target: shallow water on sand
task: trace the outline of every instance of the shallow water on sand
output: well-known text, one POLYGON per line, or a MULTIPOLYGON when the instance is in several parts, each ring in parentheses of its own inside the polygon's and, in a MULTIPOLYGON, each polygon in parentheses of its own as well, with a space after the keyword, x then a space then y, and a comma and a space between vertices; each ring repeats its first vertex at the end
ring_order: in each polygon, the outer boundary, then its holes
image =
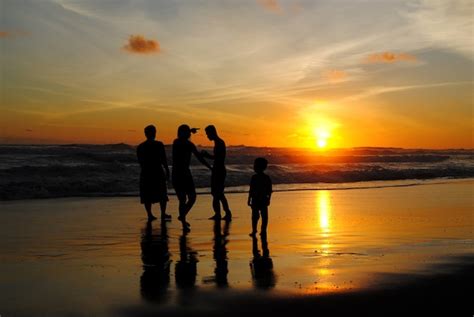
MULTIPOLYGON (((185 236, 178 221, 161 224, 159 220, 147 225, 143 211, 136 198, 80 198, 2 202, 0 216, 0 314, 11 315, 94 315, 107 314, 124 305, 186 305, 191 295, 206 291, 285 292, 297 294, 324 294, 334 292, 350 292, 392 284, 398 281, 382 279, 380 273, 410 273, 431 274, 433 265, 459 255, 473 254, 473 180, 410 187, 394 188, 291 192, 275 192, 270 209, 270 222, 267 238, 249 238, 250 216, 245 194, 230 194, 228 198, 235 217, 231 223, 207 221, 212 212, 210 195, 201 195, 190 214, 191 232, 185 236)), ((171 197, 169 211, 175 218, 177 207, 175 197, 171 197)))

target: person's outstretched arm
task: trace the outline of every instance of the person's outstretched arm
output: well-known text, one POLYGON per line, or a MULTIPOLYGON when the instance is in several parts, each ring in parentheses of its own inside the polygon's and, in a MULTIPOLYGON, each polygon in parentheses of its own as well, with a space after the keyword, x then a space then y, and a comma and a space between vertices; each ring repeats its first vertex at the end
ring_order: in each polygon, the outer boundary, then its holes
POLYGON ((215 158, 215 156, 214 155, 210 153, 205 150, 203 150, 202 149, 201 154, 204 158, 206 158, 214 160, 215 158))
POLYGON ((200 162, 205 166, 210 169, 212 169, 211 165, 207 162, 201 154, 201 152, 200 154, 193 143, 192 145, 192 153, 195 155, 199 162, 200 162))

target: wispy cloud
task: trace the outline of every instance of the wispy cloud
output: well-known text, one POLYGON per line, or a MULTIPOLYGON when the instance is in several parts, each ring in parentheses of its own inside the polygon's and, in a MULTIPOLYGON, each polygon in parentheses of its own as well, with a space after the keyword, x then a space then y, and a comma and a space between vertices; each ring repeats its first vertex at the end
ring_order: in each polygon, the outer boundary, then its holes
POLYGON ((363 91, 363 92, 339 99, 338 102, 342 102, 353 101, 362 99, 382 94, 400 91, 431 88, 450 86, 467 85, 472 85, 472 83, 468 81, 461 81, 457 82, 446 82, 427 84, 411 85, 389 86, 378 86, 370 87, 363 91))
POLYGON ((408 37, 409 38, 418 34, 422 35, 424 43, 428 43, 432 47, 440 47, 450 49, 462 54, 470 59, 473 59, 474 53, 474 48, 472 39, 474 24, 473 14, 474 10, 474 2, 470 0, 455 0, 451 1, 433 0, 419 0, 414 2, 413 9, 404 14, 407 17, 410 25, 412 25, 412 31, 408 37))
POLYGON ((281 8, 279 2, 276 0, 257 0, 258 3, 267 10, 277 13, 281 11, 281 8))
POLYGON ((65 10, 73 13, 83 17, 99 19, 101 18, 99 15, 92 11, 87 9, 80 6, 80 3, 75 2, 67 0, 53 0, 53 2, 54 2, 60 6, 65 10))
POLYGON ((160 53, 161 49, 159 42, 155 40, 150 39, 146 39, 143 35, 131 35, 128 40, 128 43, 122 48, 131 53, 143 54, 147 54, 160 53))
POLYGON ((417 60, 417 58, 413 55, 405 53, 381 52, 383 53, 377 53, 371 54, 366 58, 366 62, 369 63, 385 63, 406 62, 413 62, 417 60))

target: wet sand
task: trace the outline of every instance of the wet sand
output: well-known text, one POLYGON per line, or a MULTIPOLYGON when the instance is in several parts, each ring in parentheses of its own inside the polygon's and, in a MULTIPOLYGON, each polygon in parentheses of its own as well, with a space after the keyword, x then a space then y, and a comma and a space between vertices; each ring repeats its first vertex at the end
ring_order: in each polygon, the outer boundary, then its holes
MULTIPOLYGON (((245 194, 230 194, 228 198, 234 213, 234 220, 228 225, 207 220, 212 215, 210 195, 200 195, 190 215, 191 233, 184 235, 176 219, 164 225, 157 221, 147 225, 144 211, 136 198, 78 198, 0 202, 0 316, 109 316, 204 315, 225 313, 231 315, 255 312, 270 313, 386 314, 401 314, 417 307, 427 313, 462 311, 472 315, 473 310, 469 300, 473 292, 474 251, 473 244, 473 180, 462 180, 439 184, 394 188, 289 192, 275 193, 270 208, 270 221, 267 239, 249 237, 250 215, 245 194)), ((177 205, 175 197, 171 197, 169 212, 176 216, 177 205)))

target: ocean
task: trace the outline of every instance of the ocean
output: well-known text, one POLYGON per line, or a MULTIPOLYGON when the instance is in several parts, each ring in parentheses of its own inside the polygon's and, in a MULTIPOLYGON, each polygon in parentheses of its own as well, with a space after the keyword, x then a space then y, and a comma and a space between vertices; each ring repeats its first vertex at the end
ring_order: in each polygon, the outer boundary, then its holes
MULTIPOLYGON (((333 149, 322 152, 300 149, 231 146, 227 152, 227 164, 228 174, 226 184, 228 192, 245 192, 253 171, 252 167, 254 158, 262 156, 268 159, 269 165, 267 172, 272 179, 275 191, 366 188, 396 186, 408 186, 422 184, 428 180, 440 180, 448 178, 474 178, 474 149, 433 150, 424 149, 372 148, 333 149)), ((137 163, 135 146, 125 144, 97 145, 69 144, 71 145, 0 145, 0 200, 65 197, 130 196, 138 195, 139 167, 137 163)), ((199 193, 209 193, 210 172, 194 159, 191 168, 199 193)), ((166 146, 168 158, 171 165, 171 146, 166 146)), ((212 150, 205 147, 198 147, 201 149, 212 150)), ((171 184, 169 194, 173 194, 171 184)))

